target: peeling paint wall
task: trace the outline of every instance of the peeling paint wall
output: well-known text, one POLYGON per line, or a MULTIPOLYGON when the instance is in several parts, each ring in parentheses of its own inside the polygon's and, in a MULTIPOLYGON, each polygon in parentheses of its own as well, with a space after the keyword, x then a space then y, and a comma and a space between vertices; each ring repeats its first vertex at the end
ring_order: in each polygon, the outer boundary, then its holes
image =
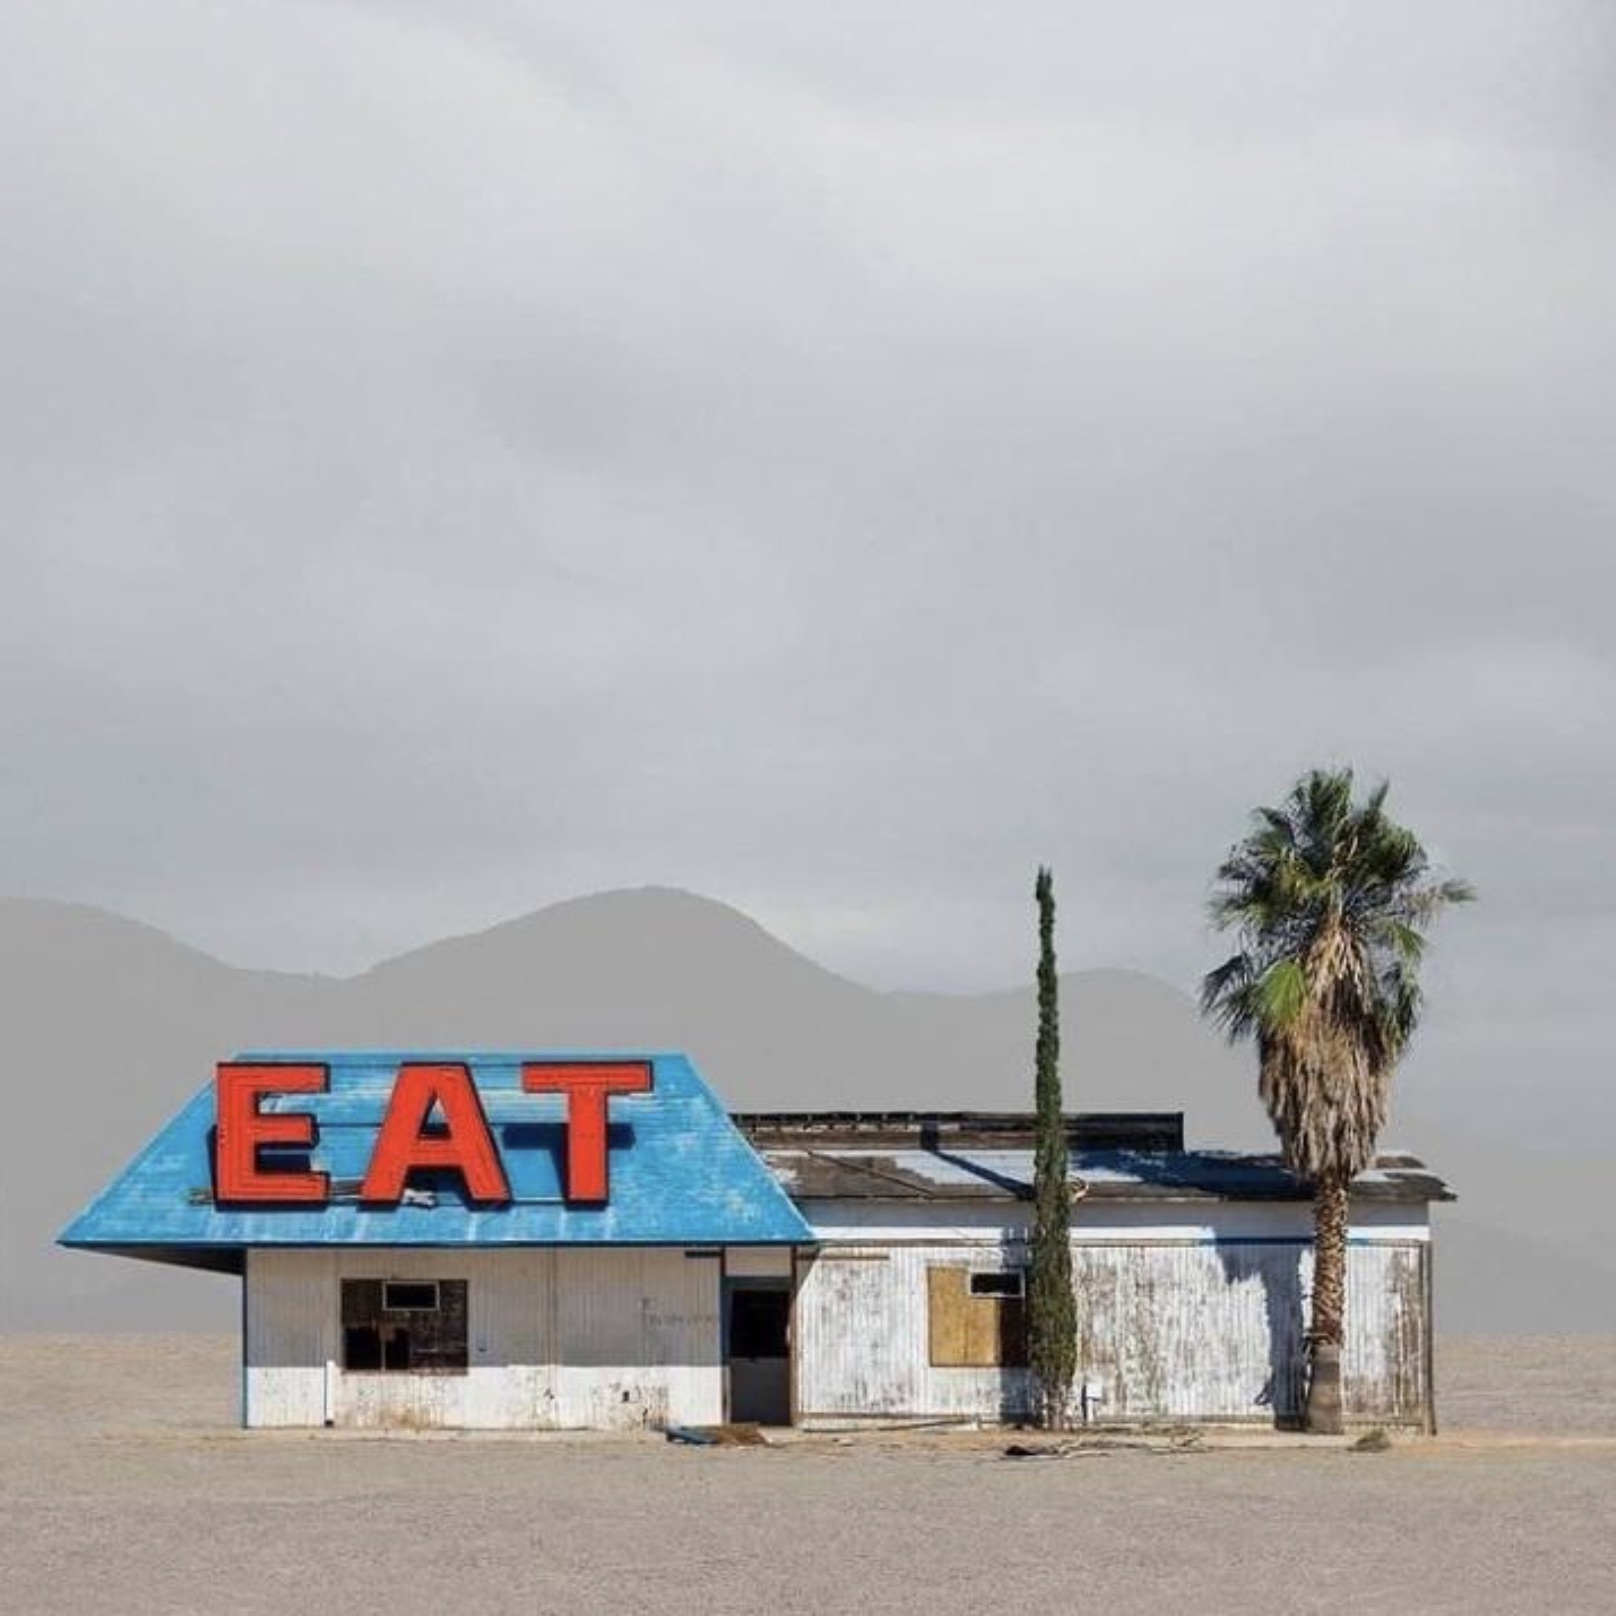
POLYGON ((1007 1368, 932 1368, 928 1361, 927 1269, 932 1265, 963 1264, 990 1270, 1019 1264, 1024 1247, 973 1245, 833 1247, 800 1264, 795 1317, 796 1398, 799 1420, 828 1416, 863 1418, 946 1416, 998 1418, 1019 1413, 1027 1404, 1027 1371, 1007 1368))
POLYGON ((723 1418, 718 1261, 664 1248, 562 1248, 507 1251, 389 1250, 251 1251, 248 1260, 244 1423, 250 1426, 304 1426, 603 1429, 675 1423, 711 1423, 723 1418), (463 1374, 353 1373, 341 1368, 340 1280, 364 1277, 395 1279, 466 1279, 469 1289, 468 1370, 463 1374))
MULTIPOLYGON (((1272 1421, 1296 1416, 1301 1403, 1304 1323, 1312 1268, 1311 1244, 1299 1233, 1256 1234, 1252 1213, 1270 1212, 1274 1224, 1295 1217, 1295 1208, 1233 1208, 1235 1233, 1209 1228, 1205 1234, 1153 1236, 1140 1229, 1074 1231, 1073 1255, 1080 1327, 1080 1379, 1099 1383, 1096 1419, 1272 1421)), ((975 1228, 930 1242, 878 1226, 888 1211, 842 1209, 841 1238, 800 1264, 795 1338, 798 1416, 806 1421, 950 1417, 1002 1418, 1030 1407, 1025 1370, 932 1367, 928 1362, 927 1271, 935 1265, 1016 1266, 1026 1261, 1025 1220, 975 1228), (876 1228, 860 1238, 859 1216, 876 1228)), ((1354 1225, 1348 1265, 1348 1332, 1343 1367, 1348 1417, 1422 1426, 1428 1418, 1424 1230, 1385 1230, 1373 1218, 1354 1225)))
MULTIPOLYGON (((784 1271, 786 1254, 624 1247, 600 1249, 251 1251, 247 1271, 245 1421, 248 1425, 579 1429, 715 1423, 725 1417, 721 1308, 722 1275, 784 1271), (352 1373, 342 1369, 340 1281, 362 1278, 467 1280, 469 1369, 463 1374, 352 1373)), ((1304 1207, 1243 1205, 1156 1208, 1154 1228, 1136 1218, 1087 1219, 1073 1234, 1081 1339, 1080 1377, 1100 1385, 1097 1419, 1274 1421, 1299 1412, 1311 1251, 1304 1207)), ((929 1362, 928 1269, 939 1264, 995 1272, 1026 1261, 1023 1209, 944 1209, 951 1222, 928 1230, 905 1209, 866 1203, 815 1207, 825 1245, 797 1257, 792 1332, 794 1410, 802 1421, 1017 1417, 1030 1406, 1028 1372, 1014 1367, 935 1367, 929 1362)), ((1427 1227, 1412 1209, 1355 1208, 1348 1262, 1348 1334, 1342 1367, 1349 1418, 1419 1426, 1430 1418, 1427 1227)))

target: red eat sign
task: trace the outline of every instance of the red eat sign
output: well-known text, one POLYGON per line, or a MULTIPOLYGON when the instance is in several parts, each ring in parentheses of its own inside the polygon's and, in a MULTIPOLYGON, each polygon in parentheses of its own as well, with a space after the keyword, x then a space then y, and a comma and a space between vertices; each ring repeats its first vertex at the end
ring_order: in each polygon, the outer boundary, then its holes
MULTIPOLYGON (((511 1198, 503 1164, 470 1071, 465 1063, 406 1062, 400 1066, 360 1191, 360 1201, 376 1205, 397 1205, 412 1168, 449 1169, 460 1173, 470 1199, 488 1205, 506 1204, 511 1198), (426 1131, 435 1107, 443 1126, 426 1131)), ((312 1113, 263 1113, 258 1102, 265 1093, 326 1093, 329 1069, 323 1065, 220 1063, 216 1073, 215 1181, 218 1202, 323 1205, 330 1199, 326 1172, 266 1165, 259 1158, 260 1145, 311 1147, 316 1139, 312 1113)), ((650 1062, 524 1062, 521 1083, 527 1093, 563 1093, 567 1099, 565 1199, 571 1203, 600 1204, 608 1199, 607 1096, 651 1091, 650 1062)))

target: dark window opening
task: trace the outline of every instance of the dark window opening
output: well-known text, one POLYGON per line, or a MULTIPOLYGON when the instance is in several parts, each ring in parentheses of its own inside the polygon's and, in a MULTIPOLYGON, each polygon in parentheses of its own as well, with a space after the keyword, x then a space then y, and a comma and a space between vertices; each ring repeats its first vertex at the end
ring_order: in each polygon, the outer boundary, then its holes
POLYGON ((388 1281, 383 1284, 383 1308, 388 1311, 438 1311, 440 1303, 439 1282, 414 1282, 388 1281))
POLYGON ((733 1358, 784 1358, 789 1355, 788 1336, 790 1293, 783 1288, 754 1290, 736 1289, 730 1294, 729 1355, 733 1358))
POLYGON ((342 1280, 341 1301, 344 1370, 364 1372, 465 1373, 469 1367, 467 1284, 466 1280, 410 1281, 342 1280))
POLYGON ((344 1367, 349 1370, 360 1371, 379 1371, 382 1366, 382 1351, 380 1334, 374 1326, 359 1325, 344 1327, 344 1367))
POLYGON ((970 1276, 970 1295, 977 1297, 1022 1297, 1024 1293, 1022 1271, 1004 1271, 972 1272, 970 1276))

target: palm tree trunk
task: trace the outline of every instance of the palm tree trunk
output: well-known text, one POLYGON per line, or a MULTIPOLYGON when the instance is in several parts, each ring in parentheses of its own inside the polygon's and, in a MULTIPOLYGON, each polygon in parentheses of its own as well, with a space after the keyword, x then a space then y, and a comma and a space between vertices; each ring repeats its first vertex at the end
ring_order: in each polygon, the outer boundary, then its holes
POLYGON ((1315 1228, 1312 1312, 1310 1333, 1311 1361, 1305 1416, 1306 1429, 1319 1434, 1341 1434, 1343 1417, 1340 1364, 1345 1297, 1349 1175, 1337 1170, 1320 1174, 1315 1187, 1315 1228))

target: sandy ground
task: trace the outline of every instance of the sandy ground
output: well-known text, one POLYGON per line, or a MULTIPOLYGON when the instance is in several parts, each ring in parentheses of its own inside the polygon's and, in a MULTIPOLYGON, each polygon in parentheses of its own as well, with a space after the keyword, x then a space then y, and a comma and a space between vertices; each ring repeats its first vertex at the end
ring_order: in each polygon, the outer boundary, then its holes
POLYGON ((1435 1378, 1439 1422, 1444 1432, 1484 1430, 1554 1434, 1586 1434, 1616 1437, 1616 1337, 1469 1337, 1461 1336, 1439 1342, 1435 1378))
POLYGON ((0 1609, 8 1613, 283 1612, 298 1608, 390 1613, 769 1612, 1195 1611, 1201 1616, 1238 1612, 1532 1612, 1534 1616, 1616 1611, 1616 1340, 1451 1340, 1440 1353, 1438 1383, 1446 1434, 1373 1455, 1317 1448, 1094 1451, 1047 1461, 1006 1460, 1001 1438, 816 1440, 769 1449, 688 1449, 650 1439, 357 1439, 322 1434, 248 1435, 235 1430, 235 1342, 214 1337, 0 1337, 0 1609))

